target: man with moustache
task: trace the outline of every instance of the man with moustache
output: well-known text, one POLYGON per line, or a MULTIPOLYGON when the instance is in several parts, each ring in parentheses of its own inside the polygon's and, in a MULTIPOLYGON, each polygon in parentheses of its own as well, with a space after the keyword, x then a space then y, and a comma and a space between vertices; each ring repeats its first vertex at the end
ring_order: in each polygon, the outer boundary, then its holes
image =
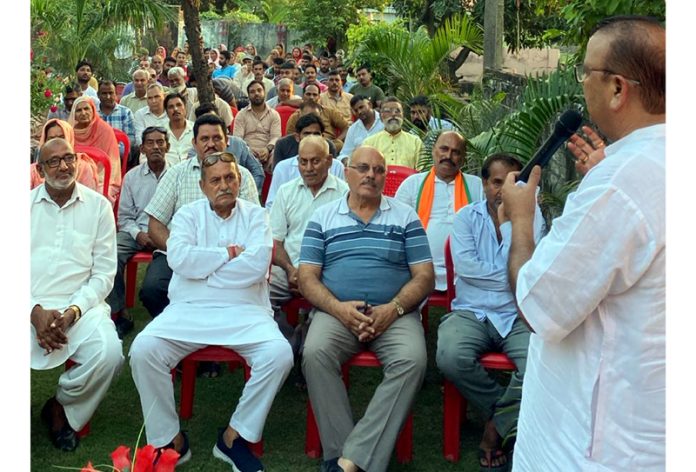
POLYGON ((447 290, 444 250, 445 243, 451 232, 455 216, 463 207, 483 199, 484 195, 482 181, 478 176, 463 173, 460 169, 466 160, 466 142, 462 135, 454 131, 446 131, 441 134, 432 150, 432 165, 429 171, 412 175, 403 181, 395 194, 395 198, 408 205, 416 211, 427 233, 436 274, 436 290, 443 291, 447 290))
POLYGON ((92 98, 93 101, 98 108, 99 104, 99 101, 96 89, 90 85, 90 81, 94 82, 96 87, 96 79, 92 80, 93 74, 93 68, 91 63, 85 60, 81 60, 75 68, 77 81, 82 91, 82 95, 86 95, 92 98))
POLYGON ((339 157, 342 161, 346 161, 357 147, 360 146, 367 137, 371 136, 384 129, 384 125, 378 111, 373 110, 371 102, 368 97, 360 95, 355 95, 350 99, 350 104, 353 114, 358 118, 349 128, 347 132, 344 144, 339 157))
POLYGON ((588 170, 594 151, 588 146, 579 162, 587 171, 576 191, 568 196, 562 215, 554 221, 550 232, 536 247, 531 234, 536 188, 542 174, 538 166, 532 171, 527 186, 515 186, 514 177, 509 175, 503 187, 503 214, 512 224, 512 240, 508 264, 510 282, 521 316, 531 331, 514 460, 515 471, 594 470, 631 470, 651 472, 665 471, 665 257, 665 121, 666 33, 663 25, 655 19, 635 16, 619 16, 600 21, 588 41, 584 61, 575 67, 576 78, 582 85, 590 118, 611 144, 604 148, 604 157, 588 170))
POLYGON ((165 97, 164 106, 168 117, 168 121, 166 127, 168 135, 169 147, 166 157, 169 165, 174 165, 186 159, 189 153, 193 148, 193 122, 186 119, 186 114, 185 99, 180 93, 170 93, 165 97))
MULTIPOLYGON (((349 126, 349 122, 336 109, 324 107, 319 103, 320 95, 320 90, 316 84, 307 84, 304 89, 303 102, 310 101, 316 103, 319 107, 319 115, 324 125, 324 137, 331 140, 338 151, 342 150, 343 141, 346 137, 349 126)), ((286 125, 286 134, 292 132, 295 128, 296 123, 302 113, 298 110, 291 115, 286 125)))
MULTIPOLYGON (((104 80, 99 83, 98 94, 100 102, 98 109, 100 117, 105 121, 113 128, 123 131, 128 137, 132 146, 136 141, 135 137, 134 118, 132 111, 128 108, 120 104, 116 103, 117 96, 114 82, 110 80, 104 80)), ((124 153, 123 148, 120 153, 124 153)))
POLYGON ((358 80, 358 83, 352 86, 349 92, 354 95, 361 95, 369 97, 374 107, 380 108, 385 97, 384 91, 378 86, 374 84, 369 66, 365 64, 358 67, 356 72, 358 80))
POLYGON ((276 110, 268 106, 265 101, 265 87, 263 82, 254 80, 247 85, 247 94, 251 103, 237 114, 233 134, 242 139, 248 144, 254 155, 268 172, 272 167, 272 161, 271 157, 277 140, 281 137, 281 123, 280 116, 276 110))
POLYGON ((331 70, 328 74, 326 81, 328 87, 327 91, 320 94, 319 103, 325 108, 333 109, 339 112, 348 123, 352 123, 352 112, 350 104, 353 95, 342 90, 341 82, 341 78, 339 74, 336 70, 331 70))
POLYGON ((264 89, 265 91, 269 91, 276 86, 273 81, 269 79, 264 76, 265 64, 259 60, 255 60, 252 65, 252 76, 242 83, 242 90, 248 94, 248 87, 252 81, 261 82, 263 83, 264 89))
MULTIPOLYGON (((155 249, 152 262, 148 265, 139 296, 144 306, 153 317, 159 315, 169 302, 167 289, 172 272, 167 262, 166 252, 172 217, 184 205, 204 197, 199 185, 201 161, 209 154, 225 150, 228 142, 223 120, 216 115, 206 114, 195 120, 193 131, 193 145, 197 153, 197 157, 186 160, 170 168, 161 180, 154 195, 144 211, 149 215, 148 226, 148 233, 155 249)), ((240 166, 239 172, 241 178, 239 198, 259 205, 258 193, 253 178, 248 170, 240 166)))
POLYGON ((420 138, 402 130, 403 122, 403 109, 401 104, 396 97, 391 96, 386 98, 382 101, 381 112, 381 118, 384 124, 385 129, 365 139, 363 144, 377 148, 383 154, 388 165, 397 165, 416 168, 417 159, 421 151, 423 143, 420 138))
MULTIPOLYGON (((299 110, 300 114, 299 119, 294 122, 294 133, 288 135, 279 139, 276 143, 273 156, 274 162, 274 168, 281 162, 285 160, 298 155, 300 136, 303 127, 298 128, 299 123, 305 115, 312 114, 316 116, 321 124, 321 128, 324 129, 324 124, 320 116, 320 108, 319 104, 312 101, 302 101, 299 110)), ((332 141, 327 139, 330 154, 334 157, 337 155, 336 148, 332 141)), ((305 121, 305 126, 309 123, 305 121)))
MULTIPOLYGON (((447 379, 454 383, 460 393, 483 413, 486 421, 479 449, 479 465, 481 470, 506 468, 511 458, 506 452, 511 448, 502 442, 516 426, 522 392, 530 330, 519 317, 507 275, 507 263, 510 246, 510 225, 501 227, 498 217, 502 185, 510 172, 521 170, 522 164, 512 155, 502 153, 489 156, 484 162, 481 170, 485 200, 474 202, 460 209, 454 218, 451 237, 451 249, 456 276, 456 296, 452 303, 452 312, 443 317, 438 330, 437 365, 447 379), (478 360, 481 355, 492 351, 504 352, 514 363, 516 368, 507 387, 501 386, 494 377, 490 376, 478 360)), ((535 210, 534 228, 534 240, 538 242, 543 234, 544 222, 538 205, 535 210)))
POLYGON ((294 84, 290 78, 282 78, 280 80, 275 88, 279 92, 276 96, 267 99, 266 102, 270 107, 275 108, 282 105, 290 106, 294 106, 302 102, 302 97, 294 94, 294 84))
MULTIPOLYGON (((294 74, 297 69, 296 64, 286 61, 281 65, 280 70, 280 75, 281 79, 288 79, 294 84, 293 92, 301 98, 304 92, 301 84, 297 84, 294 79, 294 74)), ((278 85, 276 85, 267 92, 267 100, 273 99, 277 96, 279 92, 278 85)), ((291 106, 299 106, 299 101, 297 102, 292 102, 291 106)))
POLYGON ((71 358, 76 364, 60 374, 56 394, 47 401, 40 415, 48 427, 53 444, 62 451, 73 451, 79 444, 77 434, 92 417, 123 363, 122 348, 109 313, 109 307, 104 301, 112 286, 116 269, 116 233, 111 204, 105 197, 75 182, 77 157, 68 142, 61 138, 54 138, 41 147, 37 170, 45 182, 32 190, 30 196, 31 226, 31 258, 30 323, 31 368, 39 370, 55 369, 71 358))
POLYGON ((324 458, 323 469, 331 472, 386 471, 400 428, 404 423, 424 377, 427 365, 425 339, 417 306, 434 288, 434 273, 426 235, 413 209, 382 194, 387 171, 384 156, 374 147, 362 146, 355 150, 346 171, 349 194, 317 209, 310 219, 302 242, 299 271, 299 284, 302 294, 315 308, 304 347, 302 366, 320 434, 324 458), (384 375, 362 418, 355 424, 341 372, 341 364, 365 349, 373 350, 383 366, 384 375))
POLYGON ((171 68, 176 67, 176 59, 170 56, 164 58, 162 70, 157 80, 164 86, 169 88, 171 86, 168 77, 168 73, 171 68))
MULTIPOLYGON (((293 363, 292 350, 274 322, 268 296, 268 272, 273 250, 273 244, 267 212, 257 205, 237 198, 240 186, 240 172, 233 155, 226 152, 208 153, 200 162, 200 191, 206 197, 181 207, 174 215, 167 243, 168 262, 173 271, 168 293, 172 303, 135 338, 130 351, 130 363, 134 380, 140 397, 148 444, 158 448, 174 448, 180 455, 177 466, 191 458, 188 436, 180 430, 170 369, 189 354, 210 345, 227 347, 239 353, 251 367, 251 374, 243 389, 241 397, 225 429, 218 434, 212 455, 240 471, 263 471, 263 464, 251 453, 248 444, 260 441, 268 412, 293 363)), ((214 137, 197 128, 197 138, 214 137)), ((221 126, 216 126, 212 133, 222 132, 221 126)))
POLYGON ((169 149, 168 135, 166 129, 155 127, 148 127, 143 132, 140 150, 147 160, 129 171, 124 177, 120 196, 118 214, 117 253, 117 269, 113 288, 107 299, 112 315, 116 315, 115 325, 121 340, 133 327, 133 321, 125 306, 125 287, 123 270, 127 262, 137 251, 153 251, 155 247, 148 233, 148 225, 149 217, 144 211, 155 192, 158 184, 169 166, 165 157, 169 149))

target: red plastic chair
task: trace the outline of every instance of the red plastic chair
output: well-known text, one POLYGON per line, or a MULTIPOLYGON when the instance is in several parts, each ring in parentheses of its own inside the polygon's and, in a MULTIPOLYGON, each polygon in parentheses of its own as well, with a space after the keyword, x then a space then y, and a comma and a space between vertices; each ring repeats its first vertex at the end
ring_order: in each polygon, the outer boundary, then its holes
POLYGON ((239 110, 235 107, 230 107, 231 112, 233 117, 233 120, 229 127, 229 131, 230 135, 233 135, 235 120, 239 110))
POLYGON ((82 153, 86 154, 98 164, 100 164, 104 170, 103 188, 102 192, 104 196, 108 198, 109 192, 109 186, 112 170, 110 161, 108 155, 102 150, 95 147, 76 144, 74 149, 76 153, 82 153))
POLYGON ((125 271, 126 282, 125 303, 126 308, 132 308, 135 303, 135 298, 137 271, 137 265, 140 263, 150 263, 153 258, 153 252, 139 251, 130 258, 126 264, 125 271))
POLYGON ((418 172, 416 170, 409 167, 403 166, 392 165, 388 166, 384 189, 383 190, 383 194, 390 197, 394 196, 401 183, 409 176, 418 172))
MULTIPOLYGON (((413 414, 410 412, 403 427, 397 439, 396 448, 397 462, 404 463, 412 462, 413 450, 413 414)), ((320 436, 311 404, 308 398, 307 407, 307 422, 305 448, 306 455, 312 458, 316 458, 321 457, 321 447, 320 436)), ((342 366, 342 373, 344 382, 347 389, 349 386, 349 371, 350 367, 381 367, 381 364, 375 354, 370 351, 362 351, 355 355, 342 366)))
MULTIPOLYGON (((293 113, 297 111, 297 108, 284 105, 279 105, 275 110, 279 113, 281 120, 281 135, 284 136, 286 135, 286 129, 287 123, 290 117, 293 113)), ((292 132, 295 130, 289 130, 292 132)))
POLYGON ((264 180, 262 187, 260 200, 262 205, 265 205, 266 200, 268 193, 269 192, 272 179, 272 173, 270 174, 264 170, 265 177, 264 180))
MULTIPOLYGON (((220 346, 208 346, 191 354, 182 359, 182 376, 181 385, 180 408, 179 414, 182 419, 190 419, 193 412, 193 400, 195 391, 196 373, 197 363, 202 361, 215 362, 227 362, 230 370, 240 366, 244 366, 244 375, 245 381, 249 380, 252 371, 245 361, 241 356, 231 349, 220 346)), ((263 455, 263 442, 262 440, 257 443, 250 443, 250 448, 255 455, 259 457, 263 455)))
POLYGON ((116 139, 118 143, 123 143, 124 147, 124 152, 122 156, 121 171, 122 177, 126 174, 127 170, 128 161, 130 150, 130 142, 128 136, 122 131, 118 129, 113 128, 116 139))
MULTIPOLYGON (((443 454, 446 461, 458 462, 460 458, 460 428, 462 423, 466 421, 467 401, 459 392, 453 383, 445 379, 443 395, 443 454)), ((496 370, 517 370, 515 365, 505 353, 491 352, 482 355, 479 361, 484 368, 496 370)), ((448 312, 451 311, 451 303, 455 296, 454 267, 449 236, 445 244, 445 259, 447 278, 447 300, 448 312)))
POLYGON ((300 309, 304 309, 308 310, 312 308, 312 306, 305 298, 301 297, 293 297, 287 302, 281 306, 281 310, 287 315, 287 320, 289 324, 293 326, 297 326, 299 319, 299 313, 300 309))

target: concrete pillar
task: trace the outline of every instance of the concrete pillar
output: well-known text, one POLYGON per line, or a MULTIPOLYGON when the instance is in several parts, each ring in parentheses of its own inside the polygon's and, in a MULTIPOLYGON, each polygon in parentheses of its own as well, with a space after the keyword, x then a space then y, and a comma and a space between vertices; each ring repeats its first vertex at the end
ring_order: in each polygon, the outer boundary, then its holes
POLYGON ((484 52, 483 56, 484 62, 484 74, 486 69, 501 70, 503 65, 503 52, 504 4, 504 0, 485 0, 484 17, 484 52))

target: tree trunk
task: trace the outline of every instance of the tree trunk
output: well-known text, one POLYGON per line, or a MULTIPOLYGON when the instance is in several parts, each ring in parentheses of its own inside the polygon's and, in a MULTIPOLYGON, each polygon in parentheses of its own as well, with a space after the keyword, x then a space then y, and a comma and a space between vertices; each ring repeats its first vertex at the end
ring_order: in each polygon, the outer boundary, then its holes
POLYGON ((210 75, 208 71, 208 66, 203 56, 203 40, 201 34, 200 18, 196 0, 182 0, 182 5, 184 17, 185 30, 189 46, 189 51, 191 55, 193 72, 196 79, 196 86, 198 93, 198 99, 200 104, 209 103, 214 103, 214 92, 210 75))
POLYGON ((463 46, 456 58, 452 59, 449 55, 447 59, 448 73, 449 79, 452 84, 457 84, 458 80, 456 76, 456 72, 464 63, 468 57, 468 56, 471 51, 467 46, 463 46))

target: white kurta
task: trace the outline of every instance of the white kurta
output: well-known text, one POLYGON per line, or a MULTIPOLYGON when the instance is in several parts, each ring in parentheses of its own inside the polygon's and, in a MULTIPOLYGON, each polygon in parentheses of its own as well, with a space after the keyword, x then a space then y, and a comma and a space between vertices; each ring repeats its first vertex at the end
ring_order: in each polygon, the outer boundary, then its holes
POLYGON ((562 216, 554 221, 549 234, 541 241, 532 258, 519 272, 516 296, 521 310, 536 333, 531 336, 513 465, 515 471, 663 471, 665 466, 665 125, 656 125, 638 130, 606 148, 606 158, 586 175, 576 192, 569 196, 562 216))
POLYGON ((77 183, 72 196, 63 207, 59 207, 49 196, 43 184, 33 189, 30 195, 31 207, 31 291, 30 310, 38 303, 45 309, 56 309, 62 311, 74 304, 81 308, 83 317, 66 331, 68 342, 66 346, 47 355, 37 342, 35 330, 31 325, 31 368, 36 369, 50 369, 62 364, 72 356, 80 345, 106 320, 110 323, 110 309, 105 300, 112 288, 117 265, 116 232, 113 212, 109 201, 101 195, 77 183))
POLYGON ((206 198, 184 206, 174 215, 168 244, 168 263, 174 272, 169 287, 170 305, 144 329, 146 334, 169 339, 214 345, 243 344, 246 337, 255 342, 277 338, 277 332, 269 332, 267 324, 254 322, 259 316, 272 318, 267 277, 272 255, 273 244, 266 209, 239 199, 229 218, 222 219, 212 210, 206 198), (245 252, 229 261, 226 247, 230 245, 244 246, 245 252))
MULTIPOLYGON (((426 231, 434 264, 436 283, 435 289, 443 291, 447 289, 444 249, 445 243, 452 231, 453 223, 456 212, 454 206, 455 180, 448 183, 435 176, 435 190, 430 218, 426 231)), ((417 210, 416 206, 418 198, 418 194, 424 179, 428 176, 428 172, 422 172, 410 176, 403 181, 395 194, 395 198, 417 210)), ((485 199, 481 177, 468 174, 463 174, 468 188, 472 203, 485 199)))

